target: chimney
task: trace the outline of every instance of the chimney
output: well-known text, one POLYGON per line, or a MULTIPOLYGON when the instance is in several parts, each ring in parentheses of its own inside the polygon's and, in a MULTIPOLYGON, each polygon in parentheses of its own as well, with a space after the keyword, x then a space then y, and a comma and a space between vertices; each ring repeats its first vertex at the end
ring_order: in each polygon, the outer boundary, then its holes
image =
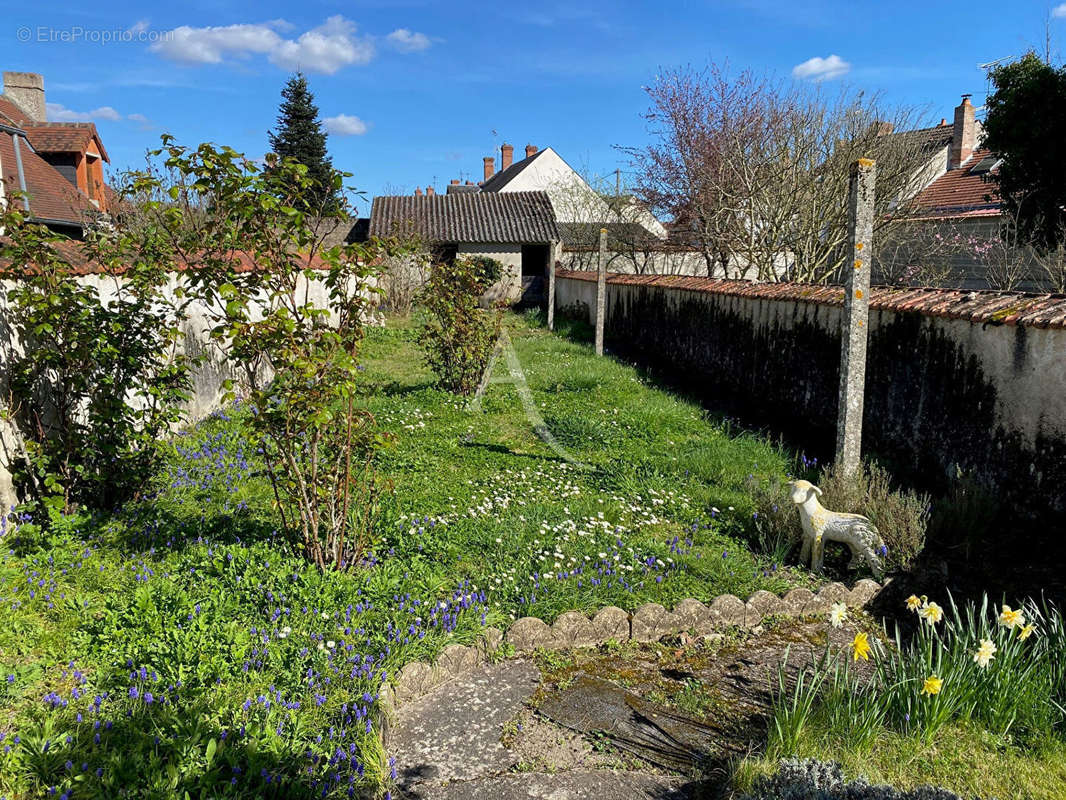
POLYGON ((474 185, 473 181, 469 180, 465 180, 465 185, 469 186, 473 186, 474 185))
POLYGON ((487 181, 494 175, 495 162, 493 157, 484 157, 484 180, 487 181))
POLYGON ((46 122, 46 113, 44 84, 42 75, 36 73, 4 71, 3 76, 3 93, 21 109, 28 117, 37 122, 46 122))
POLYGON ((971 156, 976 144, 975 110, 969 99, 970 94, 963 94, 961 104, 956 108, 954 116, 953 137, 950 154, 949 168, 953 169, 958 167, 971 156))
POLYGON ((512 145, 505 143, 501 147, 501 171, 505 170, 513 163, 513 153, 514 149, 512 145))
POLYGON ((458 185, 460 184, 460 180, 458 179, 451 179, 450 181, 450 185, 458 185))
POLYGON ((947 123, 946 118, 942 118, 939 124, 942 127, 947 125, 947 123))
POLYGON ((427 186, 425 192, 426 196, 433 196, 435 195, 435 191, 433 187, 431 186, 427 186))
POLYGON ((534 145, 527 144, 525 148, 525 154, 526 158, 529 158, 537 153, 538 147, 534 145))
POLYGON ((414 194, 416 196, 422 196, 423 194, 421 187, 416 187, 414 194))
POLYGON ((883 136, 891 134, 894 129, 894 125, 892 122, 878 121, 875 124, 875 131, 877 136, 883 136))

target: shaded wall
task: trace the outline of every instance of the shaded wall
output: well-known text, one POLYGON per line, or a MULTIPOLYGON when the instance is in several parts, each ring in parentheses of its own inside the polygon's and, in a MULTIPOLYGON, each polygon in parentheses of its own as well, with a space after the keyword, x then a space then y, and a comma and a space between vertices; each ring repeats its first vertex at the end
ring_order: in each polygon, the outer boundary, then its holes
MULTIPOLYGON (((932 489, 943 488, 958 466, 1000 492, 1024 516, 1066 521, 1066 298, 927 290, 874 290, 871 299, 869 355, 864 413, 864 452, 886 457, 905 481, 932 489)), ((838 288, 650 276, 612 276, 608 283, 605 341, 611 351, 667 374, 699 394, 708 405, 789 437, 793 442, 822 457, 831 456, 835 437, 843 292, 838 288)), ((557 281, 557 307, 592 316, 595 302, 595 275, 562 271, 557 281)))

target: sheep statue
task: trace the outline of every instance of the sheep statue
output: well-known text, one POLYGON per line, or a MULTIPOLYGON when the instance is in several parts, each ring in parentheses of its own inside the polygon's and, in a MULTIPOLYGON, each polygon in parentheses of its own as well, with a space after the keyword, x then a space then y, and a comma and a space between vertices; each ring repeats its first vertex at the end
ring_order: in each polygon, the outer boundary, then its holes
POLYGON ((830 511, 822 506, 817 498, 823 494, 821 489, 805 480, 797 480, 790 483, 792 500, 798 506, 803 532, 803 540, 800 559, 804 564, 810 556, 811 570, 821 574, 823 566, 824 545, 826 541, 835 541, 845 544, 853 554, 848 569, 855 569, 864 559, 879 578, 883 571, 881 557, 887 550, 876 528, 869 519, 860 515, 830 511))

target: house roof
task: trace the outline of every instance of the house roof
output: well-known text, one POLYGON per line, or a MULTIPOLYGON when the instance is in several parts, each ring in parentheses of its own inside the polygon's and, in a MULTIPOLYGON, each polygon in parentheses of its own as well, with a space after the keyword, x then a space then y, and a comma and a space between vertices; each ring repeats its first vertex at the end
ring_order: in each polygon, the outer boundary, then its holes
POLYGON ((413 233, 428 241, 456 243, 543 243, 559 241, 560 237, 551 203, 546 191, 531 192, 483 193, 459 193, 436 195, 381 196, 374 198, 368 231, 371 236, 386 237, 398 233, 408 225, 413 233))
POLYGON ((47 153, 56 153, 85 152, 91 142, 95 142, 102 158, 109 163, 109 158, 93 122, 53 123, 27 123, 22 126, 35 150, 47 153))
POLYGON ((954 125, 945 122, 944 124, 931 127, 889 134, 890 136, 915 140, 923 150, 934 150, 951 145, 953 138, 954 125))
POLYGON ((21 127, 26 124, 33 122, 16 104, 3 95, 0 95, 0 123, 17 127, 21 127))
POLYGON ((598 247, 601 227, 608 230, 608 248, 617 249, 643 242, 662 242, 642 225, 634 222, 583 223, 577 222, 559 222, 558 226, 563 244, 569 247, 598 247))
POLYGON ((979 149, 972 154, 970 158, 959 167, 945 172, 916 196, 915 203, 923 214, 947 218, 994 216, 1000 214, 1000 202, 994 185, 987 180, 996 170, 988 167, 992 154, 988 149, 979 149))
POLYGON ((514 162, 508 167, 497 173, 481 184, 481 191, 486 192, 499 192, 509 183, 537 159, 546 152, 548 148, 545 148, 520 161, 514 162))
POLYGON ((29 213, 38 220, 59 222, 82 227, 86 213, 94 209, 88 197, 69 182, 51 165, 38 155, 20 134, 5 130, 0 132, 0 178, 4 183, 5 193, 22 190, 15 153, 14 137, 20 137, 19 152, 29 205, 29 213))

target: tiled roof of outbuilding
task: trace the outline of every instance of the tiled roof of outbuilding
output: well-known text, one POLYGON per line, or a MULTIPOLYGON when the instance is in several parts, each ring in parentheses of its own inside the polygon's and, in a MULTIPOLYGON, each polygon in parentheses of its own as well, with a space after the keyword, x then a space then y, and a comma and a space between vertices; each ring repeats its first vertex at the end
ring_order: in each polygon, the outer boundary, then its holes
POLYGON ((461 193, 429 195, 382 196, 374 198, 368 231, 371 236, 385 237, 409 231, 430 242, 464 243, 546 243, 560 241, 552 206, 546 191, 529 192, 485 193, 461 193))

